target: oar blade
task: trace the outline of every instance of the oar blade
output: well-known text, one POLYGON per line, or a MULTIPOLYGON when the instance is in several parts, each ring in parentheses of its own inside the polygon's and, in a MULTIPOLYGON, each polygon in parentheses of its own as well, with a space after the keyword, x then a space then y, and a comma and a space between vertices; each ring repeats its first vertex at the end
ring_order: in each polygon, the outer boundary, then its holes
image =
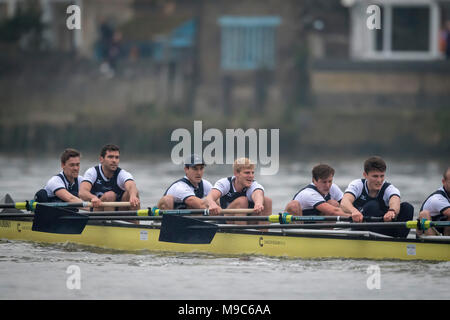
POLYGON ((74 212, 70 210, 38 204, 36 208, 34 220, 33 221, 32 230, 42 232, 64 234, 80 234, 84 229, 88 220, 88 216, 74 212))
POLYGON ((20 213, 23 212, 19 210, 14 208, 14 205, 15 203, 11 196, 8 194, 6 194, 1 201, 1 203, 5 205, 1 206, 4 208, 0 213, 20 213), (7 208, 8 206, 9 203, 11 205, 10 208, 7 208))
POLYGON ((191 218, 187 218, 182 216, 172 215, 163 215, 160 232, 159 241, 168 242, 188 244, 210 244, 219 227, 217 225, 191 218))

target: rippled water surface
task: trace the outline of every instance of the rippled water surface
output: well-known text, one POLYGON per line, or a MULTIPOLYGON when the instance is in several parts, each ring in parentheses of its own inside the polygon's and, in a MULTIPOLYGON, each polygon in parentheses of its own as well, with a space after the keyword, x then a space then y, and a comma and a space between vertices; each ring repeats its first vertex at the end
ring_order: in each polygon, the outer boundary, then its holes
MULTIPOLYGON (((253 256, 217 256, 202 254, 170 254, 146 252, 136 253, 120 252, 77 246, 72 244, 50 245, 4 240, 0 240, 0 299, 450 299, 450 262, 414 262, 329 259, 325 260, 311 260, 276 258, 253 256), (367 271, 372 265, 380 269, 379 289, 369 289, 370 275, 367 271), (80 272, 80 289, 70 289, 70 266, 76 266, 80 272)), ((2 156, 0 160, 0 197, 9 192, 16 201, 32 198, 35 191, 43 186, 50 176, 59 171, 58 159, 29 159, 2 156)), ((440 166, 433 162, 419 163, 390 161, 386 179, 395 184, 402 193, 402 200, 411 202, 417 210, 426 196, 440 186, 440 166)), ((122 156, 121 167, 131 172, 134 176, 141 194, 143 206, 153 206, 170 183, 184 174, 182 168, 163 161, 152 159, 129 160, 122 156)), ((276 176, 257 177, 258 181, 264 185, 267 195, 273 198, 274 212, 279 212, 298 190, 310 181, 310 171, 315 162, 282 163, 276 176)), ((352 162, 321 159, 335 166, 336 171, 335 182, 344 189, 350 181, 361 176, 362 158, 352 162)), ((230 166, 209 166, 204 177, 214 183, 217 179, 230 174, 230 166)), ((82 172, 96 163, 95 159, 85 159, 82 163, 82 172)))

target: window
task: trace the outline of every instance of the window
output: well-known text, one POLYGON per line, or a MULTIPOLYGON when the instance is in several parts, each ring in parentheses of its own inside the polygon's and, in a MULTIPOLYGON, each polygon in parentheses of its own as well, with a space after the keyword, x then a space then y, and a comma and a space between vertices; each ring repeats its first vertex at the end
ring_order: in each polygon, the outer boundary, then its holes
POLYGON ((276 28, 280 23, 281 19, 278 17, 244 17, 224 16, 219 19, 219 24, 221 28, 221 67, 225 70, 244 70, 267 69, 273 69, 275 65, 276 59, 275 55, 276 49, 276 28))
POLYGON ((430 11, 429 7, 393 7, 392 12, 392 51, 429 51, 430 27, 430 11))
POLYGON ((421 0, 408 1, 400 0, 377 0, 372 3, 380 7, 381 29, 372 29, 368 28, 366 23, 369 16, 366 11, 368 7, 367 1, 363 0, 355 0, 351 8, 352 33, 351 48, 352 56, 356 58, 373 59, 388 59, 413 60, 417 59, 422 60, 435 59, 441 57, 439 50, 439 29, 441 22, 440 14, 441 8, 437 1, 421 0))

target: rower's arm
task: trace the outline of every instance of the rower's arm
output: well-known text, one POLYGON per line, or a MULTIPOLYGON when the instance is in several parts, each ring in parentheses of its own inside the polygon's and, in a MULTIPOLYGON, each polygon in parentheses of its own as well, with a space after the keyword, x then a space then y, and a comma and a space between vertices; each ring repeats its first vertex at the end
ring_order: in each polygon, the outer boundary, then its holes
POLYGON ((353 206, 354 200, 355 202, 355 197, 353 194, 349 193, 344 193, 344 195, 341 201, 341 207, 345 213, 347 213, 351 214, 352 220, 355 222, 362 222, 363 220, 363 216, 361 212, 356 208, 353 206))
POLYGON ((259 215, 260 214, 264 211, 264 194, 263 190, 259 189, 258 189, 254 191, 251 196, 254 203, 254 212, 259 215))
POLYGON ((387 212, 385 213, 384 217, 384 221, 391 221, 396 218, 400 211, 400 197, 396 195, 393 195, 389 200, 389 208, 387 212))
POLYGON ((216 203, 216 201, 220 198, 221 194, 221 193, 218 189, 214 189, 213 187, 209 193, 206 198, 207 199, 207 203, 210 204, 216 203))
POLYGON ((65 202, 74 202, 79 203, 83 201, 79 198, 73 195, 65 189, 60 189, 55 192, 55 195, 60 199, 65 202))
POLYGON ((89 201, 93 204, 91 205, 95 208, 98 208, 101 204, 102 203, 100 199, 95 195, 90 192, 92 188, 92 186, 90 182, 84 181, 80 183, 79 192, 79 197, 85 201, 89 201))
POLYGON ((394 209, 396 214, 397 216, 400 210, 400 196, 399 198, 396 194, 389 199, 389 209, 394 209))
POLYGON ((132 208, 139 208, 140 204, 140 202, 137 188, 136 184, 134 180, 127 180, 124 185, 126 191, 128 192, 129 196, 129 201, 132 208))
POLYGON ((343 216, 350 217, 351 215, 350 213, 346 213, 342 208, 334 206, 330 204, 325 202, 317 206, 316 205, 316 209, 320 211, 323 215, 328 216, 343 216))
POLYGON ((206 204, 208 208, 211 215, 216 215, 220 214, 221 210, 221 207, 217 204, 217 200, 220 198, 221 194, 221 193, 218 189, 214 189, 214 187, 209 193, 206 198, 206 204))
POLYGON ((264 194, 263 190, 259 189, 257 189, 252 193, 251 197, 255 205, 255 207, 259 206, 263 206, 264 202, 264 194))
POLYGON ((447 216, 447 219, 450 219, 450 208, 445 209, 442 213, 443 215, 447 216))
POLYGON ((124 185, 126 191, 130 194, 130 197, 138 197, 138 192, 137 187, 135 181, 131 180, 127 180, 124 185))
POLYGON ((90 192, 92 188, 92 185, 88 182, 84 181, 82 182, 81 182, 79 190, 79 196, 82 200, 86 201, 90 201, 93 199, 98 198, 90 192))
POLYGON ((357 212, 357 210, 353 205, 354 200, 355 202, 355 198, 352 194, 348 193, 345 193, 341 201, 341 208, 342 208, 344 212, 352 214, 353 211, 354 213, 356 209, 357 212))
POLYGON ((187 208, 198 209, 206 209, 205 201, 195 196, 191 196, 185 200, 185 204, 189 207, 187 208))

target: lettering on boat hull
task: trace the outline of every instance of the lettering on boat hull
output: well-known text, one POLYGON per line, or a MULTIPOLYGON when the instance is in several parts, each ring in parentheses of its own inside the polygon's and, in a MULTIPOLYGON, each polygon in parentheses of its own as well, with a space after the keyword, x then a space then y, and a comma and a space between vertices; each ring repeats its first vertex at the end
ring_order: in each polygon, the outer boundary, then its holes
POLYGON ((269 239, 263 239, 265 238, 261 236, 258 240, 258 243, 260 247, 262 247, 266 245, 279 246, 285 246, 286 244, 286 242, 285 241, 269 239))

